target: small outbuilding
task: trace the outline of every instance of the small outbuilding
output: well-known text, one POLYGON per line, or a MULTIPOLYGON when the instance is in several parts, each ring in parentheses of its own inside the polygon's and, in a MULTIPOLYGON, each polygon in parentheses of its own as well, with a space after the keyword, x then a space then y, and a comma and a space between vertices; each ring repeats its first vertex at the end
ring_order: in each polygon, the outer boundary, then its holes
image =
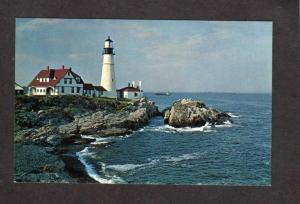
POLYGON ((128 86, 118 90, 117 89, 118 97, 119 98, 123 99, 121 98, 134 99, 139 99, 143 97, 143 92, 140 88, 140 86, 136 86, 135 88, 134 83, 132 84, 129 83, 128 86))
POLYGON ((24 93, 24 88, 22 86, 15 82, 15 95, 23 95, 24 93))
POLYGON ((93 84, 89 83, 84 83, 83 86, 83 94, 84 96, 99 97, 107 97, 107 90, 105 89, 101 86, 94 86, 93 84))

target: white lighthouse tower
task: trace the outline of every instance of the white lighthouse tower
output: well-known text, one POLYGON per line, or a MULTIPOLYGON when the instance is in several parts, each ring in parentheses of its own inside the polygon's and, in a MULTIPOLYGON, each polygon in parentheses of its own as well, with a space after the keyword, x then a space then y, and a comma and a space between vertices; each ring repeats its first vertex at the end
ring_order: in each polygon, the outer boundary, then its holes
POLYGON ((115 54, 113 50, 113 42, 110 38, 108 35, 108 38, 104 41, 104 46, 102 54, 103 56, 102 72, 101 79, 101 83, 100 85, 105 88, 108 92, 108 97, 112 98, 116 98, 117 97, 116 84, 114 66, 114 56, 115 54))

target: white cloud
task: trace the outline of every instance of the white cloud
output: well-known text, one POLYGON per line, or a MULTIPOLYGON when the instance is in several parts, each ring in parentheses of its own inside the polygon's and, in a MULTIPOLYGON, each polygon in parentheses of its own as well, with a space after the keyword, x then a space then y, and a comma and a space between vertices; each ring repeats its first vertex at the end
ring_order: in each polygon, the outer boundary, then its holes
POLYGON ((62 21, 61 19, 48 19, 36 18, 38 19, 33 19, 16 27, 17 31, 19 31, 34 30, 38 28, 38 26, 44 25, 55 24, 56 24, 62 21))

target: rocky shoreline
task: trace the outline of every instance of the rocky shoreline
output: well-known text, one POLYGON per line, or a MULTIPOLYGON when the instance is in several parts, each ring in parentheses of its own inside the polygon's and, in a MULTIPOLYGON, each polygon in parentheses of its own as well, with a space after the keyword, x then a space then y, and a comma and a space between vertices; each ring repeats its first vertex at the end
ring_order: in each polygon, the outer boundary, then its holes
MULTIPOLYGON (((143 127, 148 123, 151 117, 161 115, 155 103, 145 98, 135 101, 124 100, 120 101, 114 99, 100 98, 92 98, 80 96, 18 96, 15 103, 16 111, 15 136, 14 140, 15 144, 15 182, 72 182, 90 183, 95 181, 86 174, 85 167, 78 159, 75 152, 79 152, 96 139, 84 138, 80 135, 92 135, 95 137, 120 136, 132 133, 133 131, 143 127)), ((107 145, 98 145, 99 148, 106 148, 107 145)))
POLYGON ((113 99, 103 98, 92 98, 80 96, 17 96, 15 104, 16 109, 15 136, 15 182, 43 182, 47 183, 51 182, 80 183, 93 183, 97 182, 87 174, 85 167, 81 162, 76 154, 85 148, 92 145, 98 148, 110 148, 111 143, 93 145, 97 137, 120 136, 124 136, 130 134, 134 131, 147 125, 150 119, 156 116, 160 116, 164 117, 164 123, 174 127, 199 127, 209 123, 213 125, 223 123, 228 120, 232 122, 228 114, 213 108, 206 106, 203 102, 190 99, 183 99, 175 101, 171 107, 167 108, 160 113, 154 102, 149 100, 145 97, 137 101, 125 100, 122 101, 113 99))

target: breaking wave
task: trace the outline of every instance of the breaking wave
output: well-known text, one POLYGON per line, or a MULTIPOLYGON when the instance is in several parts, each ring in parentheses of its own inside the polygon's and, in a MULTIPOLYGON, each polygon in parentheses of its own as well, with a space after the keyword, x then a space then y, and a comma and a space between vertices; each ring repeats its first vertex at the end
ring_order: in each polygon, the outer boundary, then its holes
POLYGON ((178 162, 188 160, 193 160, 198 159, 205 154, 207 153, 205 152, 197 152, 193 153, 190 153, 184 154, 174 157, 165 157, 165 161, 170 162, 178 162))
POLYGON ((217 125, 213 125, 207 122, 204 126, 198 127, 190 127, 176 128, 169 125, 163 125, 154 127, 150 127, 146 129, 149 131, 159 131, 167 133, 185 132, 206 132, 204 133, 211 132, 216 132, 216 128, 232 127, 234 125, 231 123, 232 122, 228 120, 223 123, 224 124, 217 125))
POLYGON ((122 164, 124 165, 118 164, 120 165, 110 165, 106 166, 106 168, 118 171, 126 172, 125 171, 133 170, 135 169, 143 166, 143 164, 122 164))
POLYGON ((234 115, 234 114, 229 112, 228 114, 230 117, 237 118, 241 116, 234 115))
POLYGON ((171 157, 167 159, 166 160, 166 161, 173 162, 178 162, 186 160, 190 160, 197 159, 198 157, 198 155, 194 154, 184 154, 182 155, 181 155, 177 157, 171 157))
POLYGON ((108 165, 106 167, 107 169, 111 169, 112 170, 124 172, 137 169, 142 168, 144 168, 152 166, 158 163, 159 161, 159 159, 147 159, 151 161, 147 163, 137 164, 124 164, 108 165))
POLYGON ((118 136, 105 137, 101 137, 86 135, 81 135, 82 138, 91 139, 95 139, 95 141, 91 143, 92 145, 103 144, 107 144, 117 140, 120 140, 121 139, 130 137, 132 135, 118 136))
POLYGON ((215 125, 216 128, 231 127, 233 127, 233 125, 231 121, 228 120, 226 121, 222 124, 218 125, 215 125))
POLYGON ((85 169, 88 175, 96 181, 97 181, 100 183, 112 184, 119 183, 125 183, 125 181, 119 177, 115 175, 111 176, 108 176, 108 178, 104 178, 100 177, 100 176, 96 171, 94 167, 85 160, 85 157, 90 155, 93 154, 88 151, 90 147, 86 147, 81 151, 76 153, 80 162, 85 166, 85 169))

